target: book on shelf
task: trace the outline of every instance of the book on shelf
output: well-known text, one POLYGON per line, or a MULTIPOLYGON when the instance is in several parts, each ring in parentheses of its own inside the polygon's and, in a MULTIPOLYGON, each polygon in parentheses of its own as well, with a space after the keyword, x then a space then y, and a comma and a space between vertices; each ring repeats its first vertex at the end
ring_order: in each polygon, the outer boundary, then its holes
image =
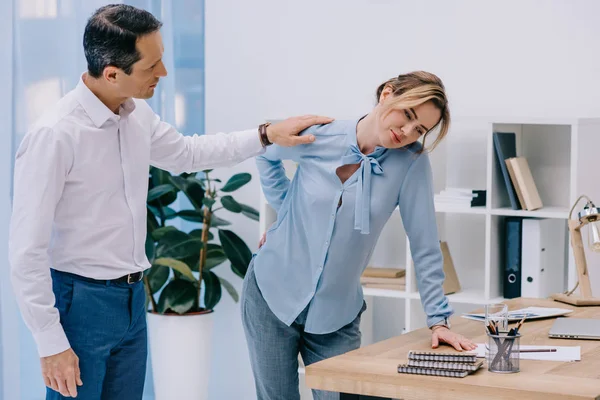
MULTIPOLYGON (((445 277, 443 284, 443 290, 445 295, 456 293, 461 291, 461 287, 459 279, 449 250, 448 243, 444 241, 440 241, 440 249, 442 253, 443 259, 443 270, 445 277)), ((413 269, 414 267, 414 261, 413 263, 413 269)))
POLYGON ((398 285, 404 285, 405 281, 405 277, 404 276, 397 278, 389 278, 373 277, 369 277, 361 276, 360 281, 363 284, 375 284, 398 285))
POLYGON ((366 284, 362 284, 363 288, 383 289, 390 290, 402 291, 402 292, 406 291, 406 285, 404 284, 383 284, 379 283, 375 284, 368 283, 366 284))
POLYGON ((408 363, 398 365, 398 373, 453 377, 464 377, 478 370, 482 366, 483 361, 477 359, 477 354, 470 352, 459 353, 424 351, 414 351, 410 350, 408 354, 408 363))
POLYGON ((377 278, 361 277, 361 284, 366 288, 373 288, 395 290, 402 291, 406 291, 405 277, 395 278, 377 278), (370 279, 377 279, 377 281, 373 281, 370 279))
POLYGON ((362 277, 385 278, 397 278, 405 276, 405 269, 380 267, 369 266, 365 268, 362 274, 362 277))
POLYGON ((514 186, 509 174, 505 160, 512 157, 516 157, 516 134, 513 132, 493 132, 493 143, 495 151, 497 163, 502 175, 512 209, 516 210, 521 209, 521 205, 516 195, 514 186))
POLYGON ((391 268, 368 266, 361 275, 360 282, 363 286, 363 287, 385 289, 404 291, 406 289, 405 280, 405 269, 395 268, 391 268))
POLYGON ((506 159, 505 161, 511 180, 514 185, 516 193, 522 208, 529 211, 538 209, 544 207, 542 202, 526 158, 521 156, 506 159))
POLYGON ((454 265, 447 242, 441 241, 440 246, 443 257, 443 269, 445 276, 444 280, 443 285, 444 294, 448 295, 449 294, 456 293, 461 291, 461 286, 454 265))
POLYGON ((467 208, 471 207, 486 206, 486 190, 449 187, 434 195, 434 200, 435 204, 447 207, 456 207, 461 208, 465 207, 467 208))

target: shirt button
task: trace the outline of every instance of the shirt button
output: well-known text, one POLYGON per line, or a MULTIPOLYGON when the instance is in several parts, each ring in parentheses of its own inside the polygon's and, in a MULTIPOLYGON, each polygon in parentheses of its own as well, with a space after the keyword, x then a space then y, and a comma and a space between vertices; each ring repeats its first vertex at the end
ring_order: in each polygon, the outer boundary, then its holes
POLYGON ((330 243, 327 241, 326 240, 325 245, 328 245, 330 243))

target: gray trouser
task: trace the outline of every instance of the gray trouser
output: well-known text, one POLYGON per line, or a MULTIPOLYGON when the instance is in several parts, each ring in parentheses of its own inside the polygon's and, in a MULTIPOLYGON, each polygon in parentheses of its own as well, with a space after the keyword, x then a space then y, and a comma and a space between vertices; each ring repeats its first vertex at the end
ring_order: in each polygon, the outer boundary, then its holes
MULTIPOLYGON (((298 372, 298 354, 301 354, 304 364, 309 365, 315 362, 345 353, 360 347, 361 334, 359 329, 361 313, 366 309, 366 303, 354 321, 334 332, 327 334, 313 334, 303 331, 308 307, 300 314, 291 326, 287 326, 272 313, 258 288, 254 272, 253 263, 251 263, 244 281, 242 292, 242 318, 254 376, 258 400, 300 400, 298 372)), ((314 400, 336 400, 340 397, 339 393, 313 390, 314 400)))

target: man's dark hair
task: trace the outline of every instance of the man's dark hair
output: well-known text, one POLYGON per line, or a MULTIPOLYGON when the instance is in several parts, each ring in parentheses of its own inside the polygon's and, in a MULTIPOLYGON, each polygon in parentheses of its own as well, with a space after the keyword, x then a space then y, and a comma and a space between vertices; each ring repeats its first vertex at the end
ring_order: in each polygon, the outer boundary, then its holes
POLYGON ((102 6, 91 16, 86 25, 83 40, 84 52, 87 62, 89 75, 96 78, 101 76, 105 67, 114 66, 121 69, 128 75, 132 72, 132 67, 141 57, 136 47, 136 40, 145 35, 158 31, 163 24, 149 12, 129 5, 117 4, 102 6))

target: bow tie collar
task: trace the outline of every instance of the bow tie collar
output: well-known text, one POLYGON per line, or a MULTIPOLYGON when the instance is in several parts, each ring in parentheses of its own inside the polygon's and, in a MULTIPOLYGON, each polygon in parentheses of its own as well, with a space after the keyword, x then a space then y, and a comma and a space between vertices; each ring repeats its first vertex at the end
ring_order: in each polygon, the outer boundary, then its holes
POLYGON ((358 171, 358 178, 356 190, 355 213, 355 229, 360 230, 362 234, 370 234, 370 210, 371 182, 372 174, 378 175, 383 173, 383 169, 373 155, 381 154, 382 150, 378 149, 371 155, 364 155, 360 150, 356 144, 352 144, 348 153, 342 159, 342 165, 360 163, 358 171))

